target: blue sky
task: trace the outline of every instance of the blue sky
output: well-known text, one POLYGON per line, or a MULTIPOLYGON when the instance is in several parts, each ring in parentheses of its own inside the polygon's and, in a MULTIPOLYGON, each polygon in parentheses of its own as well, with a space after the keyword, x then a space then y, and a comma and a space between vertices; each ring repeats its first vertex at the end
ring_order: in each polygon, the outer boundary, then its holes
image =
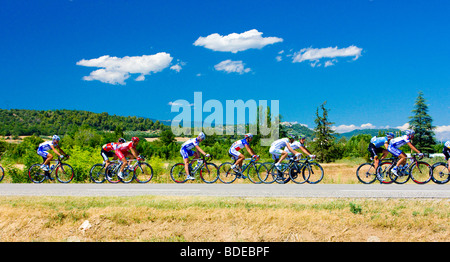
POLYGON ((0 5, 0 108, 35 109, 74 109, 128 116, 133 115, 165 120, 173 119, 178 113, 171 113, 171 102, 182 99, 193 102, 195 92, 202 92, 203 100, 216 99, 225 104, 225 100, 279 100, 283 121, 299 122, 313 129, 316 109, 326 100, 330 119, 338 131, 349 131, 355 128, 399 127, 407 123, 419 91, 423 91, 440 138, 450 136, 449 108, 450 66, 449 1, 384 1, 380 0, 306 1, 129 1, 61 0, 33 1, 3 0, 0 5))

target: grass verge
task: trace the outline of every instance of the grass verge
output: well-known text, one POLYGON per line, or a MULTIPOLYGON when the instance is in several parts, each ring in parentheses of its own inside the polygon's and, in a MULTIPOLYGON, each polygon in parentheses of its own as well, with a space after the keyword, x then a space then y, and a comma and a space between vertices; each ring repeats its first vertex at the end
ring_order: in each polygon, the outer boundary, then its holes
POLYGON ((202 197, 136 196, 138 197, 0 197, 0 241, 13 242, 52 241, 77 241, 88 242, 92 241, 169 242, 201 242, 232 241, 255 242, 312 241, 321 242, 340 241, 344 242, 357 241, 415 241, 437 241, 442 242, 450 240, 450 206, 448 200, 357 199, 264 198, 202 197))

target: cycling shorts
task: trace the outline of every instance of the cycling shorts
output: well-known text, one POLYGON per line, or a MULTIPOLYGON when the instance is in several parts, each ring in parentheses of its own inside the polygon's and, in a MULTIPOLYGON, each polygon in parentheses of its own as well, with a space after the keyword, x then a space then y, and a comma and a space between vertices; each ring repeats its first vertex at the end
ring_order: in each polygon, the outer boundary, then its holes
POLYGON ((39 150, 38 148, 37 153, 38 155, 42 157, 44 161, 47 159, 49 153, 47 151, 39 150))
POLYGON ((102 148, 101 151, 101 155, 104 161, 106 161, 110 158, 108 157, 113 157, 114 155, 114 151, 107 151, 102 148))
POLYGON ((393 155, 396 157, 400 156, 403 152, 399 149, 393 146, 389 145, 388 147, 388 151, 393 155))
POLYGON ((189 158, 189 156, 193 156, 195 152, 194 150, 190 149, 181 148, 180 153, 182 155, 183 159, 189 158))
POLYGON ((378 148, 372 143, 370 143, 368 149, 370 157, 373 158, 379 154, 383 152, 383 148, 379 147, 378 148))
POLYGON ((269 150, 269 153, 272 154, 272 159, 276 161, 277 161, 280 155, 282 154, 283 150, 281 149, 276 149, 271 147, 269 150))
POLYGON ((237 160, 241 154, 241 153, 234 149, 235 148, 230 148, 229 152, 228 152, 231 157, 233 160, 237 160))
POLYGON ((444 146, 443 153, 444 155, 446 160, 449 160, 450 158, 450 149, 449 149, 445 147, 444 146))

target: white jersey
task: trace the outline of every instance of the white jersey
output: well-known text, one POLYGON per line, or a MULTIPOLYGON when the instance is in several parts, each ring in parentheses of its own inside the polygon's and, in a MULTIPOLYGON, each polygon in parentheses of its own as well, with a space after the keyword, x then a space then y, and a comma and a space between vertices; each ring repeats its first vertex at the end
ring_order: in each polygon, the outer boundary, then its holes
MULTIPOLYGON (((298 141, 293 142, 291 145, 290 143, 290 147, 294 150, 301 148, 299 147, 304 147, 304 144, 303 144, 298 141)), ((286 146, 284 150, 285 151, 289 153, 290 152, 288 148, 286 146)))
POLYGON ((47 151, 51 149, 51 145, 56 146, 53 143, 53 141, 48 141, 44 142, 40 144, 39 145, 38 150, 41 151, 47 151))
POLYGON ((446 147, 449 149, 450 149, 450 141, 448 141, 444 144, 445 146, 446 147))
POLYGON ((289 139, 287 138, 281 138, 283 139, 279 139, 275 141, 271 144, 271 149, 281 149, 285 147, 289 144, 289 139))
POLYGON ((390 141, 389 145, 393 147, 398 148, 410 142, 410 141, 407 135, 403 135, 403 136, 398 137, 390 140, 390 141))
POLYGON ((198 138, 192 138, 183 143, 181 148, 185 150, 189 150, 199 145, 199 143, 197 139, 198 138))

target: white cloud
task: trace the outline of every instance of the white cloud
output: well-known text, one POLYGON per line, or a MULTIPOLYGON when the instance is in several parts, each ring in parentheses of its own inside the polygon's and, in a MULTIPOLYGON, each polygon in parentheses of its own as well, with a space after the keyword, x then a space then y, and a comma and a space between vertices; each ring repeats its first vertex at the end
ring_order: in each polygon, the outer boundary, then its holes
POLYGON ((224 71, 228 73, 237 73, 241 74, 250 72, 252 70, 249 68, 245 68, 244 65, 242 61, 239 61, 225 60, 214 66, 217 71, 224 71))
POLYGON ((401 130, 402 131, 409 129, 410 127, 409 123, 406 123, 401 126, 394 127, 401 130))
POLYGON ((260 49, 267 45, 272 44, 283 41, 283 38, 273 37, 262 37, 262 33, 255 29, 253 29, 242 33, 232 33, 228 35, 224 36, 220 35, 217 33, 211 34, 206 37, 199 37, 194 43, 195 46, 202 46, 209 49, 216 51, 229 52, 236 53, 240 51, 243 51, 254 48, 255 49, 260 49))
POLYGON ((446 126, 436 126, 436 129, 434 130, 436 137, 437 140, 440 141, 446 141, 450 140, 450 125, 446 126))
POLYGON ((176 71, 176 72, 180 72, 182 68, 179 64, 178 64, 171 66, 170 69, 176 71))
POLYGON ((357 126, 352 124, 350 125, 345 125, 333 126, 332 128, 335 132, 339 133, 343 133, 350 132, 357 129, 374 129, 377 127, 369 123, 365 123, 367 124, 362 124, 361 126, 357 126))
POLYGON ((105 83, 114 84, 119 84, 124 85, 126 79, 130 78, 130 74, 141 74, 134 80, 141 81, 145 80, 145 76, 150 74, 159 72, 168 67, 173 59, 169 53, 161 52, 153 55, 133 56, 126 56, 122 58, 114 57, 107 55, 97 58, 88 60, 84 59, 80 60, 75 64, 88 67, 97 67, 101 68, 90 73, 90 75, 83 77, 84 80, 89 81, 97 80, 105 83))
POLYGON ((325 62, 325 67, 331 66, 336 62, 338 57, 354 57, 353 60, 357 59, 361 56, 362 48, 357 47, 352 45, 346 48, 331 47, 323 48, 305 48, 293 54, 293 63, 300 63, 304 61, 312 61, 311 66, 314 67, 322 65, 318 64, 319 60, 324 59, 332 59, 325 62))

